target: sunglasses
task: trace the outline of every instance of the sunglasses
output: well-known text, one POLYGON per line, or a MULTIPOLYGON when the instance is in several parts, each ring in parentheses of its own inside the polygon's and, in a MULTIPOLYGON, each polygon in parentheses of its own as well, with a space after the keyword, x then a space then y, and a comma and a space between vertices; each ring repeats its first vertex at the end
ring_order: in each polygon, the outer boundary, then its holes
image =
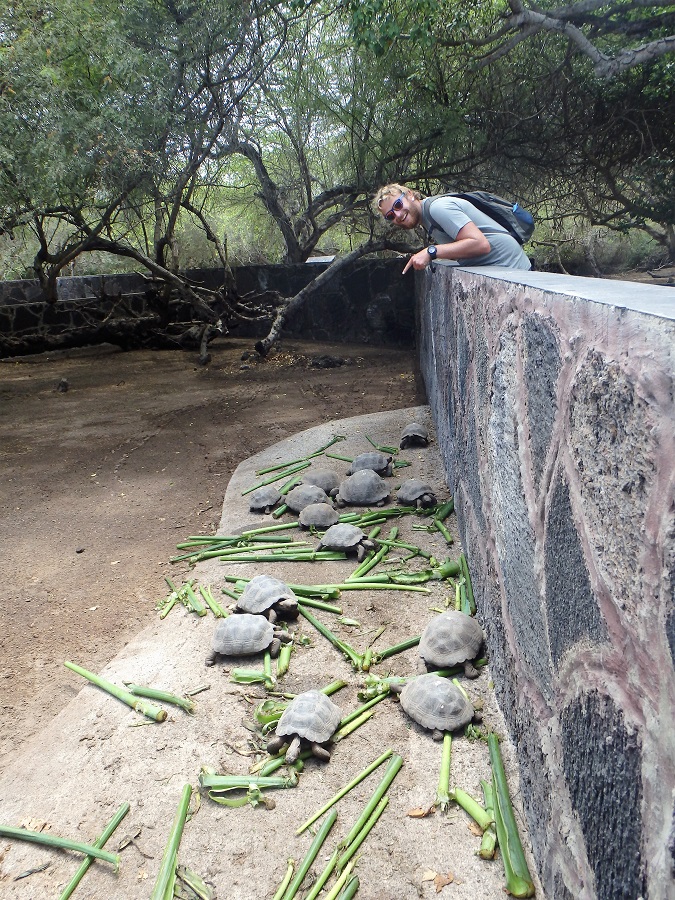
POLYGON ((395 213, 403 208, 403 198, 406 196, 403 192, 394 202, 391 208, 384 216, 385 220, 390 221, 394 221, 395 217, 395 213))

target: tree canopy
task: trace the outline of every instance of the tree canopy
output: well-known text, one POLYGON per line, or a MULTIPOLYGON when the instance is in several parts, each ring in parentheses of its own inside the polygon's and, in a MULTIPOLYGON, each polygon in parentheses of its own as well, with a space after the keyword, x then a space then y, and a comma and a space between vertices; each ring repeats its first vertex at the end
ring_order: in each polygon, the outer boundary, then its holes
POLYGON ((232 244, 258 257, 299 263, 318 251, 362 252, 391 240, 367 209, 370 195, 385 180, 407 181, 425 190, 487 188, 522 200, 552 222, 572 215, 618 230, 641 228, 675 259, 674 157, 675 147, 674 5, 646 0, 580 0, 565 5, 514 0, 485 0, 473 5, 455 0, 352 0, 346 5, 323 0, 128 0, 20 0, 0 10, 0 232, 31 234, 35 247, 33 266, 48 296, 54 296, 55 278, 83 254, 101 252, 128 259, 155 281, 160 306, 176 294, 191 304, 198 319, 212 327, 257 314, 257 306, 237 296, 229 269, 232 244), (185 277, 183 235, 200 233, 225 273, 221 289, 207 290, 185 277))

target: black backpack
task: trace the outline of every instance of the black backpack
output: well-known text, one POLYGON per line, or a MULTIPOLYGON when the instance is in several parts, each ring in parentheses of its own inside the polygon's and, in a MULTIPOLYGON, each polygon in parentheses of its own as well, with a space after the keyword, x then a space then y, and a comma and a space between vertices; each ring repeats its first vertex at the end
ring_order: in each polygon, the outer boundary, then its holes
MULTIPOLYGON (((504 228, 522 245, 526 243, 534 232, 534 220, 531 214, 517 203, 512 203, 498 196, 485 191, 475 191, 463 193, 451 193, 440 195, 460 198, 468 201, 479 210, 491 218, 504 228)), ((434 220, 429 213, 434 228, 441 228, 434 220)))

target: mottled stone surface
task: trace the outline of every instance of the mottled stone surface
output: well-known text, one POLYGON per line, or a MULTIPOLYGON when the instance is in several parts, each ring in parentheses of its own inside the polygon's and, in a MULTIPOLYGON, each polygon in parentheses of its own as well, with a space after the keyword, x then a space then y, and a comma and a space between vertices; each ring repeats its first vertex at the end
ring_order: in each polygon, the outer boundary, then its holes
POLYGON ((522 326, 524 365, 524 379, 527 390, 527 406, 532 462, 535 485, 538 487, 551 439, 557 408, 557 385, 561 362, 557 336, 551 326, 541 316, 529 315, 524 318, 522 326))
POLYGON ((580 541, 572 516, 568 485, 561 477, 555 481, 547 517, 545 549, 545 572, 548 631, 553 661, 556 667, 566 651, 583 639, 596 643, 604 641, 608 635, 591 587, 580 541))
POLYGON ((564 769, 574 810, 579 819, 584 836, 588 858, 594 872, 597 897, 601 900, 633 900, 645 892, 644 864, 642 858, 642 804, 641 751, 637 733, 626 728, 623 714, 608 697, 593 693, 588 696, 575 699, 561 714, 564 769))
POLYGON ((459 532, 468 561, 498 699, 518 751, 521 787, 530 837, 547 898, 671 900, 675 895, 675 495, 674 319, 649 314, 675 305, 672 288, 649 289, 643 298, 626 305, 626 287, 604 282, 511 271, 449 269, 417 277, 420 365, 457 514, 459 532))

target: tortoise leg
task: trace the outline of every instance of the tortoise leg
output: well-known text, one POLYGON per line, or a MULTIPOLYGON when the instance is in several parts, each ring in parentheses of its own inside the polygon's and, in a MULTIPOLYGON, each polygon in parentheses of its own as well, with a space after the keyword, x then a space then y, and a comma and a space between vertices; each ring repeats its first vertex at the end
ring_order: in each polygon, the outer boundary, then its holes
POLYGON ((359 543, 356 548, 357 562, 362 562, 366 555, 366 551, 363 545, 359 543))
POLYGON ((295 735, 292 740, 286 753, 285 759, 286 763, 291 764, 297 761, 301 748, 301 740, 299 735, 295 735))
POLYGON ((432 739, 435 741, 442 741, 444 736, 443 730, 435 729, 432 732, 432 739))
POLYGON ((220 655, 217 651, 211 650, 207 656, 205 660, 205 664, 207 667, 211 667, 215 665, 215 663, 220 659, 220 655))
POLYGON ((269 651, 271 658, 276 659, 280 653, 281 642, 279 638, 275 637, 271 642, 269 646, 269 651))
POLYGON ((274 608, 269 608, 267 611, 267 619, 273 626, 277 621, 278 616, 274 608))
POLYGON ((320 744, 316 743, 311 743, 310 748, 314 756, 321 760, 326 762, 330 761, 331 755, 329 751, 325 747, 320 744))
POLYGON ((470 660, 463 663, 464 667, 464 673, 466 678, 473 679, 478 678, 480 673, 473 665, 470 660))
POLYGON ((273 755, 278 753, 286 742, 286 739, 287 738, 275 735, 268 741, 266 749, 269 753, 273 755))

